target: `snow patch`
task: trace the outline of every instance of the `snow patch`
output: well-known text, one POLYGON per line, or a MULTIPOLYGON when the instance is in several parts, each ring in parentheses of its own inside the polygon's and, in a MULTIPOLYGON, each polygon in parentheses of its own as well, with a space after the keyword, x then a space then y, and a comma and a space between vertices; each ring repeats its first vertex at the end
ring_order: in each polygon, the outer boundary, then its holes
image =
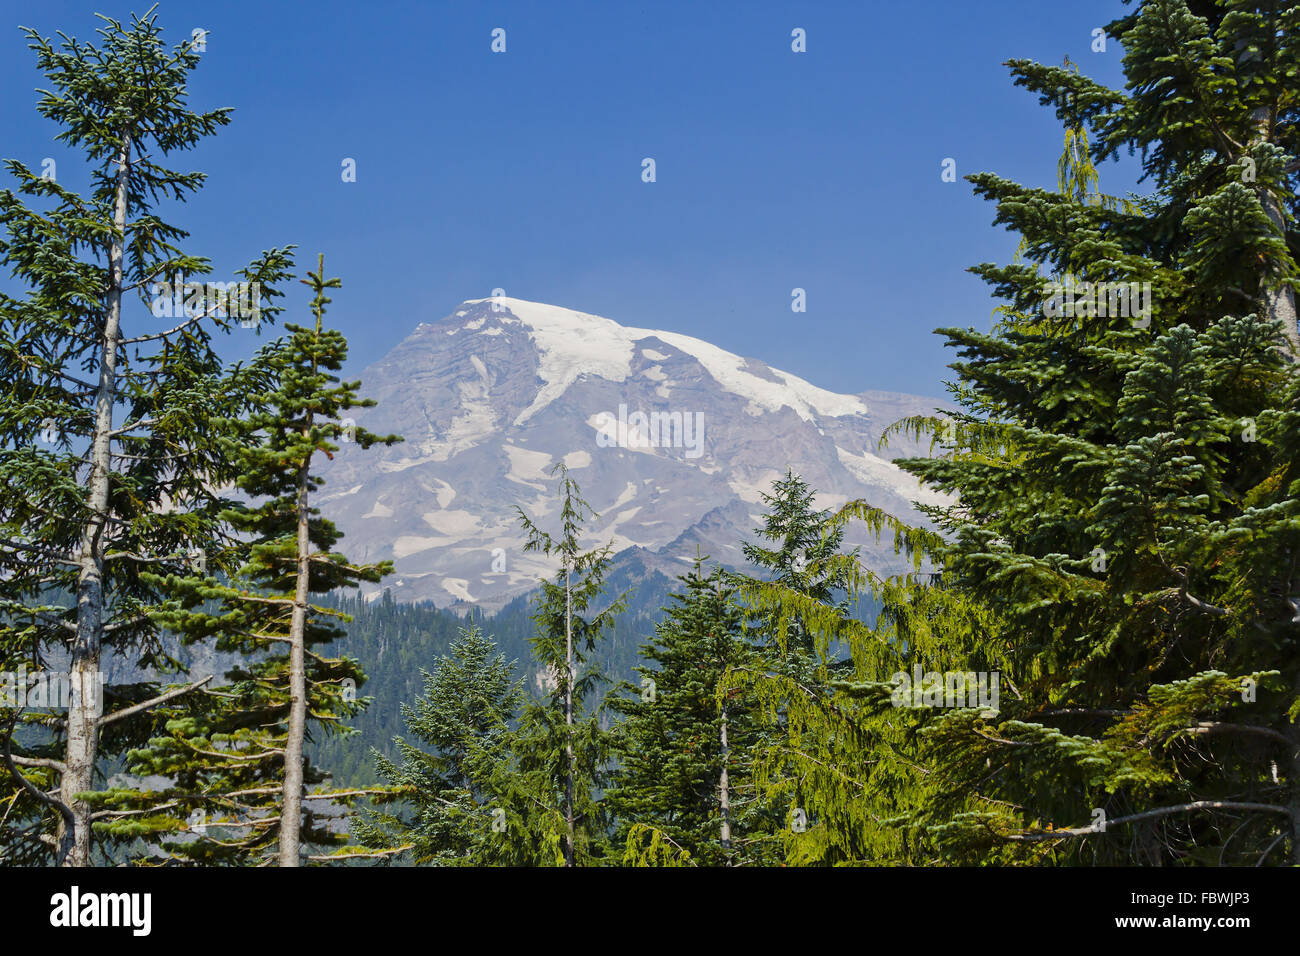
POLYGON ((460 578, 444 578, 441 583, 442 588, 453 597, 467 602, 474 603, 476 599, 471 595, 468 589, 468 580, 460 578))
POLYGON ((393 543, 393 553, 395 558, 402 558, 443 545, 455 543, 456 539, 448 537, 429 537, 409 535, 404 535, 398 537, 393 543))
POLYGON ((387 518, 393 516, 393 510, 388 506, 383 504, 380 500, 376 499, 368 513, 362 516, 363 519, 374 518, 387 518))
POLYGON ((946 506, 951 505, 955 499, 951 496, 922 485, 916 478, 893 463, 869 454, 856 455, 836 445, 837 457, 847 470, 857 479, 867 485, 886 488, 909 500, 931 505, 946 506))
POLYGON ((510 469, 506 477, 520 484, 540 490, 546 490, 547 470, 553 459, 548 453, 526 449, 513 445, 502 445, 510 461, 510 469))
POLYGON ((479 530, 480 519, 470 512, 463 510, 442 510, 423 513, 422 520, 434 530, 444 535, 453 536, 462 538, 479 530))
POLYGON ((638 490, 635 482, 629 480, 620 496, 606 510, 615 510, 635 498, 638 490))
MULTIPOLYGON (((468 301, 466 305, 491 301, 499 303, 526 326, 539 354, 538 376, 545 382, 532 403, 514 420, 516 425, 522 424, 560 395, 582 375, 594 375, 619 384, 627 380, 636 343, 649 337, 658 339, 695 358, 722 388, 748 400, 753 407, 771 412, 789 406, 805 421, 814 421, 816 415, 835 417, 867 414, 867 406, 855 396, 834 393, 817 387, 798 377, 776 369, 769 370, 778 381, 767 380, 749 371, 743 358, 694 337, 664 331, 626 327, 606 318, 550 305, 506 297, 468 301)), ((642 349, 643 354, 657 362, 667 359, 659 351, 642 349)))

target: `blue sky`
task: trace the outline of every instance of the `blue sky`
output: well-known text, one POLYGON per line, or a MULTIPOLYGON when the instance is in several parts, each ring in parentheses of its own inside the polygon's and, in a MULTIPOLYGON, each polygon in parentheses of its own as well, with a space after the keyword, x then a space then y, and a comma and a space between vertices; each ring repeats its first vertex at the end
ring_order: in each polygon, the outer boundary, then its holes
MULTIPOLYGON (((190 3, 162 0, 160 20, 177 41, 198 27, 209 30, 207 50, 190 89, 195 107, 234 106, 233 124, 173 165, 208 172, 208 186, 186 206, 164 214, 193 233, 189 251, 211 257, 221 279, 268 246, 296 243, 303 266, 324 252, 327 272, 344 280, 329 315, 350 338, 354 372, 383 355, 421 321, 437 321, 464 299, 488 296, 493 288, 643 326, 691 334, 842 392, 879 388, 938 395, 952 354, 931 331, 944 324, 987 328, 994 303, 967 266, 1011 258, 1017 239, 991 225, 993 207, 973 196, 968 182, 942 183, 940 161, 954 157, 959 175, 986 169, 1032 185, 1053 186, 1063 134, 1050 111, 1010 83, 1003 61, 1020 56, 1058 64, 1066 54, 1093 78, 1120 85, 1122 49, 1091 53, 1092 31, 1128 9, 1118 0, 917 0, 913 2, 436 2, 190 3), (791 52, 791 30, 806 30, 807 53, 791 52), (807 312, 790 311, 794 287, 806 289, 807 312), (657 182, 641 182, 644 157, 655 158, 657 182), (506 30, 506 53, 491 52, 491 31, 506 30), (356 159, 357 182, 343 183, 343 158, 356 159)), ((75 155, 52 141, 57 130, 33 110, 41 78, 16 24, 90 38, 101 12, 124 19, 147 3, 48 1, 38 5, 7 3, 0 24, 0 155, 36 166, 53 156, 65 185, 84 183, 75 155)), ((1100 170, 1107 193, 1136 189, 1133 160, 1100 170)), ((240 329, 226 347, 232 358, 252 353, 258 340, 240 329)), ((302 318, 305 289, 290 301, 302 318)))

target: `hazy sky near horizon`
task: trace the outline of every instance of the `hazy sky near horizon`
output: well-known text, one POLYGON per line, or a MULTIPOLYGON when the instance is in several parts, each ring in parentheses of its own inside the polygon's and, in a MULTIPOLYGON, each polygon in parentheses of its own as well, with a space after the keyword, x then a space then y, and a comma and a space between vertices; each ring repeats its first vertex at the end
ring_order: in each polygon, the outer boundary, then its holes
MULTIPOLYGON (((304 270, 323 251, 328 274, 342 277, 329 319, 350 338, 354 373, 380 357, 422 321, 433 322, 492 290, 607 316, 623 324, 688 333, 844 393, 876 388, 939 395, 952 353, 932 331, 947 324, 987 329, 995 302, 968 266, 1011 258, 1018 239, 991 225, 993 206, 973 196, 968 182, 941 182, 941 162, 953 157, 959 176, 986 169, 1031 185, 1053 187, 1063 133, 1052 112, 1010 81, 1003 61, 1016 56, 1058 64, 1066 54, 1094 79, 1121 86, 1121 47, 1091 52, 1092 31, 1127 11, 1121 0, 920 0, 910 3, 654 2, 250 2, 196 3, 162 0, 158 13, 171 41, 208 29, 207 49, 190 88, 194 108, 235 107, 232 124, 170 165, 209 173, 208 185, 185 207, 164 206, 163 217, 192 231, 188 251, 211 257, 222 280, 264 248, 296 242, 304 270), (791 312, 792 289, 806 289, 806 313, 791 312), (791 51, 793 29, 806 30, 807 53, 791 51), (343 159, 356 161, 356 182, 342 182, 343 159), (495 28, 505 29, 506 52, 490 50, 495 28), (656 182, 641 180, 646 157, 655 159, 656 182)), ((56 160, 60 182, 81 189, 87 180, 74 152, 52 140, 58 130, 33 109, 43 79, 17 25, 90 39, 98 11, 123 19, 149 5, 111 0, 49 0, 36 6, 3 0, 0 22, 0 155, 39 169, 46 156, 56 160)), ((1101 168, 1106 192, 1137 190, 1135 160, 1101 168)), ((261 344, 251 332, 237 330, 224 350, 234 359, 261 344)), ((294 288, 291 318, 305 317, 306 289, 294 288)))

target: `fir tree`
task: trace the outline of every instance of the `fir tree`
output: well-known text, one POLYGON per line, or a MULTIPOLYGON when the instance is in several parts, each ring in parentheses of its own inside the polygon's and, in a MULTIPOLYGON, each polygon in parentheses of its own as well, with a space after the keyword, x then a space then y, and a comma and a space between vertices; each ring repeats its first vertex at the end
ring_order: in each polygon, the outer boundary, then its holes
POLYGON ((769 509, 755 533, 760 542, 744 544, 743 553, 759 574, 730 576, 746 606, 749 631, 758 645, 759 658, 748 666, 728 669, 725 690, 758 701, 755 711, 767 724, 753 747, 750 822, 753 851, 771 862, 803 837, 811 794, 806 791, 811 776, 801 764, 808 755, 799 737, 810 714, 803 709, 832 695, 831 684, 849 663, 841 656, 850 627, 860 626, 852 617, 861 576, 857 550, 843 552, 844 522, 829 511, 815 507, 816 491, 790 469, 762 499, 769 509))
POLYGON ((751 859, 745 829, 752 792, 739 799, 748 778, 748 751, 754 740, 753 715, 738 694, 718 695, 720 683, 728 669, 752 664, 758 656, 748 640, 734 590, 719 567, 706 575, 699 555, 690 572, 678 578, 685 590, 674 594, 653 640, 641 646, 641 654, 648 664, 637 669, 642 676, 640 692, 611 704, 623 717, 615 737, 614 751, 618 764, 606 801, 619 823, 615 842, 626 847, 625 861, 663 859, 654 855, 661 849, 678 851, 666 859, 680 858, 699 865, 731 865, 751 859))
MULTIPOLYGON (((848 583, 842 550, 844 527, 828 522, 829 512, 815 507, 816 492, 799 476, 788 469, 785 477, 774 482, 772 493, 761 493, 761 499, 767 509, 762 526, 754 531, 760 541, 743 544, 743 554, 764 580, 801 594, 822 605, 834 606, 843 601, 848 583)), ((817 658, 816 635, 797 613, 786 615, 768 613, 757 631, 768 643, 774 658, 795 669, 805 670, 817 658)), ((753 578, 742 582, 752 587, 753 578)))
POLYGON ((8 619, 3 631, 4 657, 38 671, 66 670, 75 693, 62 716, 14 712, 0 729, 5 751, 5 789, 11 792, 12 818, 36 822, 5 832, 28 846, 6 848, 6 856, 51 847, 56 862, 83 867, 92 861, 92 822, 100 819, 85 796, 102 786, 103 746, 117 753, 146 736, 157 719, 153 710, 199 682, 165 690, 147 681, 99 687, 115 654, 134 670, 174 671, 151 612, 167 595, 145 572, 162 568, 185 574, 197 553, 213 572, 231 569, 235 559, 217 491, 233 477, 222 444, 224 418, 238 414, 256 384, 244 372, 226 376, 213 346, 213 333, 228 331, 238 319, 255 324, 275 319, 277 286, 293 263, 288 248, 263 253, 238 275, 248 285, 243 317, 222 297, 187 296, 184 317, 173 325, 129 307, 158 281, 194 281, 210 272, 209 260, 181 251, 186 231, 159 218, 160 200, 182 201, 201 187, 205 175, 162 166, 170 155, 191 149, 230 121, 228 108, 196 113, 187 105, 189 75, 201 59, 190 41, 167 50, 153 12, 124 24, 105 17, 98 45, 65 37, 58 45, 28 29, 27 36, 51 88, 41 92, 37 110, 62 128, 55 139, 81 152, 90 168, 92 188, 83 196, 11 159, 4 164, 18 186, 0 193, 0 260, 27 290, 23 297, 0 296, 0 549, 0 608, 8 619), (14 739, 16 723, 41 724, 42 734, 14 739))
POLYGON ((511 728, 524 697, 521 681, 514 677, 515 664, 496 651, 496 645, 474 625, 464 628, 432 672, 423 672, 424 694, 412 705, 402 704, 402 717, 415 742, 396 737, 397 761, 372 750, 379 775, 410 808, 409 814, 362 811, 353 823, 353 832, 362 844, 380 850, 412 849, 414 862, 450 865, 476 865, 501 861, 505 810, 498 797, 498 782, 511 770, 513 734, 511 728))
POLYGON ((1300 88, 1294 66, 1300 53, 1300 5, 1149 0, 1107 30, 1125 46, 1126 91, 1110 90, 1072 71, 1016 60, 1011 71, 1069 126, 1086 125, 1093 133, 1092 162, 1140 148, 1152 192, 1127 208, 1029 188, 986 173, 971 177, 978 193, 997 203, 997 220, 1022 234, 1033 263, 975 268, 1006 302, 1003 325, 986 335, 967 328, 940 330, 960 352, 954 395, 964 407, 953 453, 905 466, 961 503, 934 513, 950 539, 937 548, 945 588, 995 605, 1001 623, 966 635, 963 653, 996 661, 1010 690, 994 721, 965 710, 946 715, 926 733, 923 760, 938 781, 924 829, 948 858, 1181 864, 1300 862, 1300 663, 1292 602, 1300 591, 1296 419, 1300 387, 1293 360, 1300 354, 1294 304, 1300 88), (1065 315, 1044 314, 1044 271, 1090 283, 1152 283, 1151 310, 1137 316, 1094 305, 1065 315))
MULTIPOLYGON (((165 848, 178 856, 234 862, 265 862, 273 850, 280 867, 301 865, 301 843, 332 844, 342 842, 304 802, 304 787, 326 779, 303 755, 311 725, 329 733, 345 730, 342 722, 365 703, 355 695, 364 677, 354 659, 322 656, 313 649, 341 638, 341 612, 309 602, 312 596, 380 580, 392 564, 354 565, 334 549, 341 534, 310 502, 321 481, 311 472, 317 455, 337 452, 340 439, 364 447, 401 441, 397 436, 378 436, 341 419, 345 412, 375 404, 358 396, 359 382, 340 381, 337 374, 347 357, 344 335, 324 326, 324 313, 339 279, 325 279, 322 255, 317 270, 302 281, 312 289, 313 326, 286 325, 289 336, 264 349, 254 363, 273 387, 258 399, 261 410, 238 422, 224 449, 238 465, 238 487, 249 497, 221 516, 248 541, 247 561, 229 583, 210 577, 160 581, 181 596, 156 614, 158 621, 190 642, 215 637, 218 650, 240 652, 246 661, 229 674, 218 698, 221 707, 176 717, 147 746, 131 753, 127 768, 136 774, 168 777, 172 785, 154 791, 108 790, 100 802, 149 815, 128 825, 166 833, 184 830, 196 809, 201 814, 202 838, 168 843, 165 848)), ((315 791, 306 799, 345 803, 355 792, 315 791)))

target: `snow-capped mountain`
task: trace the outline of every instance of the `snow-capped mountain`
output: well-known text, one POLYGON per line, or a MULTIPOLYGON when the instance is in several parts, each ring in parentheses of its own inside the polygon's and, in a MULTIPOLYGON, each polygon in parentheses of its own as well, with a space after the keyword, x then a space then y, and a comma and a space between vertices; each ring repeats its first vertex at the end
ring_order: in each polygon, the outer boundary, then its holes
MULTIPOLYGON (((401 434, 405 443, 363 451, 348 443, 321 471, 326 483, 317 500, 345 533, 344 551, 356 560, 394 559, 397 572, 383 583, 400 599, 474 603, 490 609, 531 588, 555 566, 542 556, 525 553, 517 506, 551 531, 559 515, 551 467, 563 460, 598 516, 587 544, 612 542, 615 552, 633 549, 646 565, 675 575, 699 549, 727 565, 743 564, 739 541, 748 539, 763 510, 760 497, 790 466, 820 492, 819 504, 828 508, 860 496, 901 516, 915 515, 910 502, 939 500, 886 458, 915 451, 903 442, 877 455, 875 443, 883 427, 906 415, 931 412, 938 400, 887 392, 836 394, 752 358, 746 359, 684 334, 623 326, 609 319, 544 304, 503 297, 466 301, 445 319, 421 326, 362 375, 362 394, 377 400, 377 408, 356 411, 355 421, 374 432, 401 434)), ((888 548, 863 549, 883 570, 898 567, 888 548)))

